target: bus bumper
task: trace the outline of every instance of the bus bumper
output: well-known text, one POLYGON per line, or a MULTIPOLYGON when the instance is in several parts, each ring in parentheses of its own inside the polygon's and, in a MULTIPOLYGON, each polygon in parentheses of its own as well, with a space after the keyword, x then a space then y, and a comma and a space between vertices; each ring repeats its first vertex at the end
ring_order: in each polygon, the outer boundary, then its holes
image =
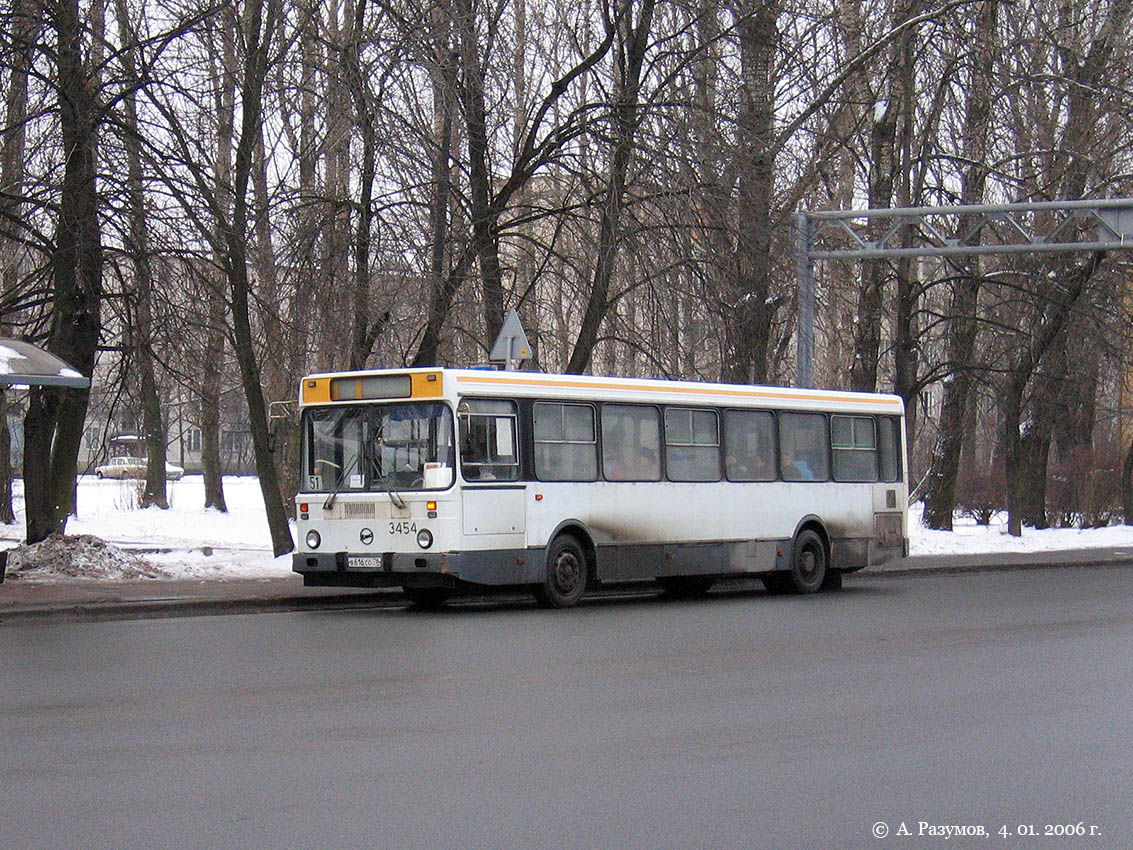
POLYGON ((411 553, 382 553, 368 556, 380 562, 374 566, 359 567, 351 563, 358 556, 346 553, 297 553, 293 555, 293 571, 303 576, 305 586, 382 587, 454 587, 460 582, 488 585, 515 585, 532 583, 539 580, 537 573, 543 562, 526 550, 494 550, 479 552, 411 553))

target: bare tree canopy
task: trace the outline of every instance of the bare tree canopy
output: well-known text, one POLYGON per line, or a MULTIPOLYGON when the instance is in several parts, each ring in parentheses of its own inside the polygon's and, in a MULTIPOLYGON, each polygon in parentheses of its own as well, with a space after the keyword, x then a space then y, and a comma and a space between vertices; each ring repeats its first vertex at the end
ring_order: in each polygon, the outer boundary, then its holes
MULTIPOLYGON (((0 15, 0 273, 0 332, 38 342, 96 377, 94 391, 38 391, 21 400, 30 539, 64 528, 75 475, 106 450, 110 431, 138 431, 147 446, 146 504, 166 505, 165 459, 172 454, 205 473, 207 505, 224 510, 223 475, 234 468, 259 475, 277 554, 291 549, 286 506, 297 485, 297 427, 270 404, 293 397, 298 376, 313 370, 482 362, 508 308, 519 310, 544 370, 791 383, 796 330, 792 215, 800 209, 988 203, 1133 195, 1130 0, 1071 5, 1050 0, 843 0, 821 7, 795 0, 590 0, 536 4, 526 0, 256 0, 252 3, 12 0, 0 15)), ((817 381, 830 386, 897 391, 906 401, 915 476, 925 479, 927 521, 942 528, 979 487, 1013 515, 1012 529, 1085 516, 1060 505, 1059 471, 1086 463, 1121 477, 1129 429, 1129 274, 1122 256, 819 263, 817 381)), ((8 415, 0 410, 0 516, 11 512, 8 415)))

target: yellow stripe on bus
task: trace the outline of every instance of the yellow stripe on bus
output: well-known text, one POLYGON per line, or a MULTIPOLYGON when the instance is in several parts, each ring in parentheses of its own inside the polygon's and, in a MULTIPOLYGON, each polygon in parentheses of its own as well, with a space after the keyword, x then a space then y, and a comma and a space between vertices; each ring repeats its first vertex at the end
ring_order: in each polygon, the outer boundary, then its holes
MULTIPOLYGON (((535 386, 539 387, 634 391, 648 393, 665 393, 703 395, 718 395, 734 397, 767 399, 781 401, 801 400, 828 403, 852 403, 857 400, 852 396, 804 392, 780 393, 762 390, 690 387, 675 385, 671 386, 639 385, 590 381, 583 379, 566 381, 543 378, 515 378, 491 376, 462 377, 461 381, 518 387, 523 386, 535 386)), ((897 408, 903 406, 899 400, 873 398, 871 402, 897 408)))

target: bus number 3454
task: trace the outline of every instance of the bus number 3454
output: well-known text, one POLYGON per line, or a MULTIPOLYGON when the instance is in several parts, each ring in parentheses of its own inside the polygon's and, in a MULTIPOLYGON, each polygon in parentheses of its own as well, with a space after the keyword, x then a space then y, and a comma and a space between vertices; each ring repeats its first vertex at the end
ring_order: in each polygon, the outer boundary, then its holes
POLYGON ((391 521, 389 524, 389 533, 392 535, 407 535, 416 534, 418 529, 415 522, 397 522, 391 521))

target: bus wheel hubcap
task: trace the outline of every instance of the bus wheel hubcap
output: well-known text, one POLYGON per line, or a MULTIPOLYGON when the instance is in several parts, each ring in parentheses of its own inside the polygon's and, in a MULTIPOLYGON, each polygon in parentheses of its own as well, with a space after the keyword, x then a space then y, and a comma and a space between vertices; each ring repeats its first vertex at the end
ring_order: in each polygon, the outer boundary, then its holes
POLYGON ((800 571, 803 576, 808 579, 814 576, 817 569, 817 560, 814 552, 809 550, 802 553, 800 559, 800 571))
POLYGON ((577 585, 580 573, 580 566, 578 561, 571 553, 563 553, 557 560, 555 566, 555 576, 556 584, 561 590, 570 591, 577 585))

